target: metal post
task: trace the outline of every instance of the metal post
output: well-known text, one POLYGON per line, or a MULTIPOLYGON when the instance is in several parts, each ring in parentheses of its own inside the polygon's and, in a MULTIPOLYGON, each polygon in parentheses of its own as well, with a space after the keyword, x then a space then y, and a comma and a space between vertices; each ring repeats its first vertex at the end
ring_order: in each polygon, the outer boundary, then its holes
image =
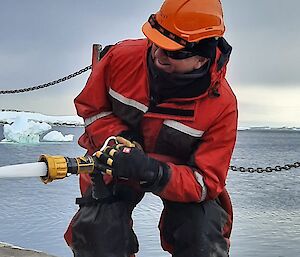
POLYGON ((102 45, 100 44, 93 44, 92 57, 92 69, 94 65, 98 62, 99 62, 100 58, 100 54, 102 49, 102 45))

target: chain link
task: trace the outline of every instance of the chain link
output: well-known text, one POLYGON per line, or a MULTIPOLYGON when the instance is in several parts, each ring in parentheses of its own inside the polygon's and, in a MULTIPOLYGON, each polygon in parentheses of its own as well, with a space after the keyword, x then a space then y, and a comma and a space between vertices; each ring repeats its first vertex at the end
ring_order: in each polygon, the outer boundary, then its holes
POLYGON ((238 167, 233 165, 228 168, 233 171, 237 171, 245 173, 245 172, 252 173, 261 173, 265 172, 268 173, 272 172, 285 171, 289 170, 293 168, 299 168, 300 166, 300 162, 296 162, 292 164, 286 164, 282 166, 269 167, 263 168, 259 167, 257 168, 247 167, 249 168, 242 167, 238 167))
POLYGON ((32 91, 37 90, 55 85, 70 79, 75 77, 91 69, 92 67, 92 65, 90 65, 88 66, 62 78, 56 80, 43 84, 42 84, 32 87, 20 89, 10 90, 6 90, 0 91, 0 95, 3 94, 12 94, 28 92, 32 91))

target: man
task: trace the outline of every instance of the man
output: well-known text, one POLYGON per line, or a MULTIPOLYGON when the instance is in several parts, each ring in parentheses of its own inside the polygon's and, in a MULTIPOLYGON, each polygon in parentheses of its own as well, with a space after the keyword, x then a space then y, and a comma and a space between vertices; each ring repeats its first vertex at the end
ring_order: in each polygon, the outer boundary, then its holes
POLYGON ((231 203, 225 188, 227 173, 236 138, 237 122, 237 107, 236 100, 225 78, 226 66, 232 49, 222 36, 225 30, 221 2, 217 0, 166 0, 159 11, 150 17, 142 29, 147 39, 123 41, 111 47, 101 60, 94 67, 86 86, 75 100, 78 115, 85 119, 85 132, 78 141, 91 155, 98 151, 109 136, 119 136, 116 142, 95 155, 99 158, 96 165, 98 174, 92 176, 93 188, 89 175, 81 176, 80 183, 82 193, 98 202, 88 208, 82 201, 79 213, 73 219, 66 238, 73 251, 75 256, 129 256, 137 252, 137 241, 131 226, 131 213, 135 205, 141 200, 144 192, 151 192, 161 197, 164 207, 160 222, 161 241, 163 249, 170 252, 173 257, 187 257, 228 256, 232 219, 231 203), (102 177, 99 172, 109 174, 102 177))

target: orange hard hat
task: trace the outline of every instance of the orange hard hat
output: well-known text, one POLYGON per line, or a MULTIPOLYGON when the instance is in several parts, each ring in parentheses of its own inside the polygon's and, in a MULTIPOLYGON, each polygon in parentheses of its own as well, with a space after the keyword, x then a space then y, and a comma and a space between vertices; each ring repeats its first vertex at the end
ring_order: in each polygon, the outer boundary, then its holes
POLYGON ((165 0, 159 11, 155 14, 152 14, 147 22, 143 25, 142 30, 147 38, 158 46, 164 49, 173 51, 181 49, 186 47, 191 48, 199 41, 203 39, 215 37, 222 37, 225 30, 222 7, 220 0, 165 0))

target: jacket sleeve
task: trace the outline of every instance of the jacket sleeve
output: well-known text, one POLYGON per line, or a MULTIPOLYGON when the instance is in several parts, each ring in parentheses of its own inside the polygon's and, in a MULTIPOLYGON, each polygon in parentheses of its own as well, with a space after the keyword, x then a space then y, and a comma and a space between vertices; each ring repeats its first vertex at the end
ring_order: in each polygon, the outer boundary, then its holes
MULTIPOLYGON (((129 128, 117 117, 112 112, 112 108, 108 96, 108 91, 110 83, 110 71, 111 49, 94 67, 85 87, 80 94, 76 97, 74 101, 77 112, 78 115, 84 119, 85 127, 85 131, 78 141, 79 145, 86 149, 90 155, 99 150, 105 141, 109 136, 116 135, 129 128)), ((86 174, 80 174, 80 189, 83 194, 89 186, 91 182, 90 176, 86 174)), ((106 176, 105 179, 108 184, 111 179, 111 176, 106 176)))
POLYGON ((200 202, 205 200, 214 199, 223 191, 234 146, 235 145, 237 129, 237 114, 236 101, 232 106, 225 109, 210 128, 205 133, 202 138, 202 140, 194 154, 191 166, 181 165, 176 165, 172 163, 167 163, 170 168, 170 178, 166 185, 158 195, 170 201, 183 202, 200 202))
POLYGON ((77 112, 78 115, 84 119, 85 127, 85 132, 79 139, 78 144, 87 149, 89 154, 92 154, 100 148, 104 142, 109 136, 116 135, 123 131, 128 129, 126 125, 122 123, 122 121, 112 113, 111 104, 108 97, 108 91, 110 83, 110 61, 112 57, 111 49, 94 67, 85 87, 80 94, 76 97, 74 101, 77 112))

